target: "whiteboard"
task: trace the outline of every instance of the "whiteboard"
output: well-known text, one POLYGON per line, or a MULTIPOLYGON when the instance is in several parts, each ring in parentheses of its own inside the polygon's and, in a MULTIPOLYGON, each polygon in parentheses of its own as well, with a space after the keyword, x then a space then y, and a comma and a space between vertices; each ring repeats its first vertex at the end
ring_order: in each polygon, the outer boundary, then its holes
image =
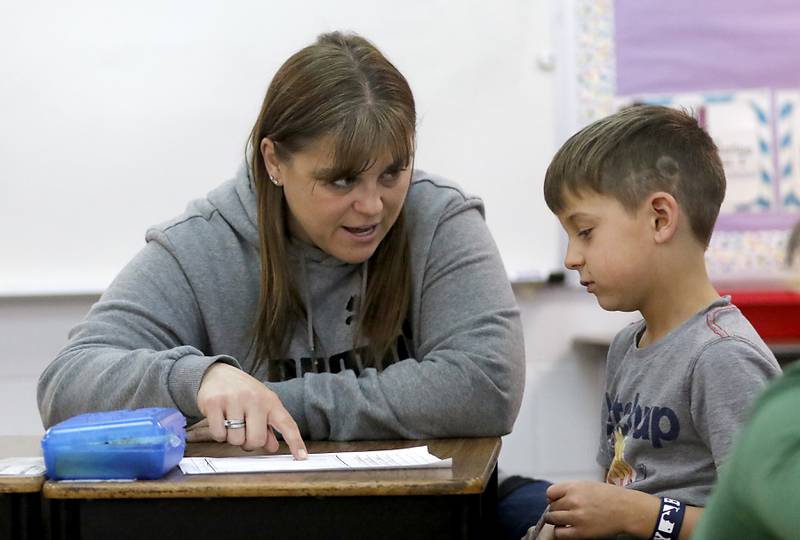
POLYGON ((180 214, 190 200, 201 197, 234 174, 243 157, 245 144, 271 77, 286 58, 326 30, 353 30, 375 42, 409 80, 418 104, 418 168, 450 178, 485 200, 487 220, 512 280, 540 279, 560 267, 560 239, 557 223, 543 203, 542 178, 555 146, 554 75, 547 67, 553 33, 549 1, 507 0, 497 2, 409 0, 402 3, 369 1, 239 2, 156 1, 112 2, 90 1, 18 3, 0 16, 0 114, 3 123, 0 154, 0 295, 95 293, 103 290, 129 259, 143 246, 145 229, 180 214))

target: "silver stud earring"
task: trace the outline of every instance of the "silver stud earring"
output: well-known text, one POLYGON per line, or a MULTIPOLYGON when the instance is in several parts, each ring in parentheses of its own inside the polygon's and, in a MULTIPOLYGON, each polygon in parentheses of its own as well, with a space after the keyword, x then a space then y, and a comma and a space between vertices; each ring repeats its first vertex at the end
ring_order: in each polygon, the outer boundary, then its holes
POLYGON ((281 185, 280 181, 274 177, 270 174, 268 174, 270 180, 276 187, 280 187, 281 185))

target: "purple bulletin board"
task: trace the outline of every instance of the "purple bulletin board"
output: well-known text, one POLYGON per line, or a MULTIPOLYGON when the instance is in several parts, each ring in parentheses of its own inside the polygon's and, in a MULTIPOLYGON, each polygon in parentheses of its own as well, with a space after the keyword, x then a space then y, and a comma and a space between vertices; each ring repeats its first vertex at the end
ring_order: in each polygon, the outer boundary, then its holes
POLYGON ((769 87, 800 87, 800 2, 796 0, 673 0, 668 2, 652 0, 616 0, 614 4, 616 64, 616 89, 618 94, 657 93, 769 87))
MULTIPOLYGON (((800 0, 674 0, 669 2, 650 0, 613 0, 613 58, 614 99, 626 98, 678 106, 688 102, 700 109, 721 99, 737 100, 754 115, 753 144, 759 165, 750 184, 740 182, 751 175, 738 176, 739 185, 757 186, 766 195, 754 198, 755 203, 731 209, 723 206, 707 258, 711 271, 717 275, 754 276, 781 267, 787 232, 800 217, 800 0)), ((736 174, 726 165, 730 195, 735 192, 736 174)))

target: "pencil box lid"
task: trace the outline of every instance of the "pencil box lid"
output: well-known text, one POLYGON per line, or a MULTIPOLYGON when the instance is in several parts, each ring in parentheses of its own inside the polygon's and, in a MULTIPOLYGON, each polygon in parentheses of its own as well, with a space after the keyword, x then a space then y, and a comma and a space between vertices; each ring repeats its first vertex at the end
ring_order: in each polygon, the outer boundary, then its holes
POLYGON ((82 414, 68 419, 48 429, 41 442, 48 478, 55 479, 155 479, 161 477, 181 461, 185 448, 185 417, 175 408, 144 408, 132 410, 120 410, 82 414))

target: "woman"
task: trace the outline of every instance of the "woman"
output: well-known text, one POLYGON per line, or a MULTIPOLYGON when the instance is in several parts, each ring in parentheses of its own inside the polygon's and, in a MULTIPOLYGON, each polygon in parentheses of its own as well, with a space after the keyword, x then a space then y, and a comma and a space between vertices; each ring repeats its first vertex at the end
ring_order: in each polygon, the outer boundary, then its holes
POLYGON ((88 410, 175 405, 197 426, 189 438, 210 437, 249 449, 278 447, 273 428, 282 434, 296 458, 305 456, 303 438, 336 440, 500 435, 510 431, 520 404, 524 375, 523 345, 518 311, 498 254, 483 220, 482 202, 442 179, 412 169, 416 120, 413 96, 405 79, 373 45, 356 35, 326 34, 288 59, 271 82, 249 142, 248 159, 236 177, 192 204, 182 216, 147 232, 147 245, 118 276, 41 377, 37 396, 45 426, 88 410))

